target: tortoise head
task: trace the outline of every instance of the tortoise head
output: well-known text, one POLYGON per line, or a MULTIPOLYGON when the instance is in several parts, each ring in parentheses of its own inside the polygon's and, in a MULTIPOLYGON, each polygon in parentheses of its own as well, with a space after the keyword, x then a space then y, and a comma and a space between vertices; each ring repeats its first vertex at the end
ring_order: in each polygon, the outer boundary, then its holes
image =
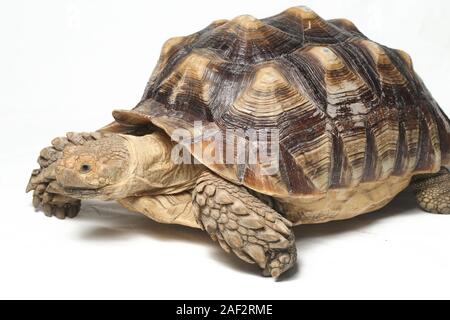
POLYGON ((108 200, 116 197, 118 192, 124 189, 123 186, 126 182, 129 175, 130 161, 130 153, 129 144, 125 137, 121 135, 113 135, 97 140, 87 142, 83 145, 67 147, 57 164, 56 171, 56 187, 61 189, 57 191, 76 198, 83 199, 92 198, 108 200))

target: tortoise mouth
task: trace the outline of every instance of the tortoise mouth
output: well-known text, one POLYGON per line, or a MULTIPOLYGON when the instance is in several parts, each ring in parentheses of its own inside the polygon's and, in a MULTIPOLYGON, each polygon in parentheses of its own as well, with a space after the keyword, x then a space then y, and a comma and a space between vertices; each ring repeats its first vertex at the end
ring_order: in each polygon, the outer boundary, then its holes
POLYGON ((88 194, 100 191, 100 190, 104 188, 100 188, 88 187, 83 188, 79 187, 63 187, 63 190, 67 193, 77 193, 88 194))
POLYGON ((47 191, 52 193, 61 194, 69 197, 73 197, 79 199, 90 199, 95 198, 102 195, 102 191, 107 187, 66 187, 60 184, 56 181, 55 181, 49 185, 47 191))
POLYGON ((65 187, 67 188, 63 188, 63 193, 68 196, 83 200, 96 199, 104 198, 105 196, 102 191, 106 188, 105 187, 97 188, 83 188, 65 187))

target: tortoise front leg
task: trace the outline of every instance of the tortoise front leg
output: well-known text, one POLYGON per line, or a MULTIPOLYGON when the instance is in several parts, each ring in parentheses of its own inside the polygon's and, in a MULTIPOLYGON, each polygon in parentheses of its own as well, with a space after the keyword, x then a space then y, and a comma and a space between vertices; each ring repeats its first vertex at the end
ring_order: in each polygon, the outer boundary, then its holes
POLYGON ((245 188, 237 186, 211 173, 207 172, 198 179, 193 195, 193 201, 197 220, 202 229, 206 230, 214 241, 218 241, 222 248, 229 253, 232 252, 241 259, 252 264, 256 263, 263 271, 263 275, 276 278, 293 266, 296 260, 296 249, 292 223, 284 218, 277 212, 249 193, 245 188))
POLYGON ((80 210, 81 204, 80 200, 71 198, 64 195, 53 192, 51 184, 55 182, 55 172, 57 160, 60 158, 65 148, 70 146, 81 145, 88 141, 97 140, 106 135, 98 132, 90 133, 72 133, 67 133, 66 137, 61 137, 57 138, 52 141, 52 146, 43 149, 40 154, 38 161, 41 169, 34 169, 27 187, 27 192, 33 191, 33 204, 36 209, 42 209, 46 215, 50 217, 55 216, 60 219, 76 217, 80 210))

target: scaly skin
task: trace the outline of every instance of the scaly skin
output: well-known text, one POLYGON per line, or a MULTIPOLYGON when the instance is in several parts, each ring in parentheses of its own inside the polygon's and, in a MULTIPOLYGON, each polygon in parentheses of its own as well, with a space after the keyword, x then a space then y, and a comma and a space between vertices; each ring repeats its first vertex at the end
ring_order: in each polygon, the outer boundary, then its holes
POLYGON ((193 193, 193 202, 196 209, 195 213, 198 224, 208 233, 214 241, 218 241, 221 247, 228 253, 232 252, 241 259, 252 264, 256 263, 263 271, 263 275, 276 278, 293 266, 296 260, 296 251, 294 234, 291 228, 293 224, 278 213, 248 192, 245 188, 237 186, 209 172, 205 172, 197 181, 197 185, 193 193))
POLYGON ((413 186, 418 203, 422 209, 430 213, 445 214, 450 214, 450 173, 446 168, 442 168, 437 174, 422 175, 415 177, 411 185, 413 186))

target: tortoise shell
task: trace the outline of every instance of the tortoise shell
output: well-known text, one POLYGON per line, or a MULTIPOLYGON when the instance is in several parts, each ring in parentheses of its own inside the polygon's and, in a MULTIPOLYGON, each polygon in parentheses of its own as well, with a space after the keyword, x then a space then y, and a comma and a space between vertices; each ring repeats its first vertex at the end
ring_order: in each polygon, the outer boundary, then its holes
MULTIPOLYGON (((411 59, 405 52, 388 48, 368 39, 350 21, 342 19, 325 21, 307 7, 295 7, 275 16, 260 20, 249 16, 240 16, 230 21, 224 20, 216 21, 201 31, 189 36, 170 39, 164 44, 159 61, 147 86, 141 102, 134 110, 147 115, 154 124, 172 135, 176 129, 186 129, 195 136, 187 145, 194 156, 212 170, 229 180, 265 194, 279 196, 304 195, 324 193, 332 189, 353 188, 364 182, 377 182, 396 176, 400 177, 436 171, 450 162, 450 123, 414 71, 411 59), (275 129, 279 130, 279 171, 270 175, 261 175, 264 164, 247 162, 233 164, 205 163, 202 152, 213 142, 202 134, 206 131, 224 133, 228 129, 253 129, 259 132, 275 129), (194 129, 194 121, 202 121, 204 128, 199 131, 194 129)), ((214 153, 224 152, 229 138, 224 139, 222 146, 212 146, 214 153)), ((247 140, 237 134, 237 139, 247 140)))

